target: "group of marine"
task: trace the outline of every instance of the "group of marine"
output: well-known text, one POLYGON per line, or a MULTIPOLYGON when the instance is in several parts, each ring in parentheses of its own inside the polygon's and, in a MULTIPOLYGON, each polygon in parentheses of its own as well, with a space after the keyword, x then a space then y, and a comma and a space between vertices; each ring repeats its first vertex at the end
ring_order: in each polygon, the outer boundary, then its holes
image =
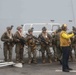
MULTIPOLYGON (((62 55, 62 51, 60 45, 60 32, 62 31, 62 27, 58 28, 55 32, 49 33, 48 32, 47 28, 45 27, 42 28, 42 31, 38 36, 37 38, 33 33, 34 28, 33 30, 33 28, 28 29, 28 33, 24 35, 26 35, 27 36, 23 36, 22 30, 22 26, 18 26, 17 29, 17 30, 14 35, 12 32, 13 26, 10 26, 6 28, 6 30, 1 37, 1 41, 3 41, 3 48, 4 60, 5 62, 10 61, 8 62, 12 61, 12 53, 13 53, 12 51, 14 46, 15 46, 16 60, 15 59, 16 63, 24 63, 24 46, 27 46, 28 48, 28 64, 34 63, 37 64, 37 48, 38 44, 40 46, 40 50, 39 51, 41 52, 42 58, 42 63, 46 63, 46 55, 48 59, 48 62, 51 63, 54 61, 60 61, 61 64, 62 55), (52 57, 51 49, 51 47, 54 53, 52 57)), ((71 38, 70 50, 70 54, 69 59, 72 61, 76 60, 76 36, 72 37, 74 38, 71 38), (74 54, 73 55, 72 50, 74 50, 74 54)), ((72 31, 76 31, 76 29, 74 26, 72 30, 72 31)), ((71 33, 70 31, 69 34, 71 33)))

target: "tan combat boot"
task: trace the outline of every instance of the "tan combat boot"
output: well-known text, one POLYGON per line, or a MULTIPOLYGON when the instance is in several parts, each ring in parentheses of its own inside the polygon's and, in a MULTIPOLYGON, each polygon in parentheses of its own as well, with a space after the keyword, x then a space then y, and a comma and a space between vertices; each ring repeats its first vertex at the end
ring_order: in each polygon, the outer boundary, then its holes
POLYGON ((53 60, 49 59, 49 63, 52 63, 52 61, 53 60))
POLYGON ((45 59, 43 59, 42 62, 44 65, 46 63, 45 59))
POLYGON ((28 64, 31 64, 32 60, 30 60, 29 59, 28 64))
POLYGON ((37 64, 37 61, 35 60, 32 62, 35 64, 37 64))

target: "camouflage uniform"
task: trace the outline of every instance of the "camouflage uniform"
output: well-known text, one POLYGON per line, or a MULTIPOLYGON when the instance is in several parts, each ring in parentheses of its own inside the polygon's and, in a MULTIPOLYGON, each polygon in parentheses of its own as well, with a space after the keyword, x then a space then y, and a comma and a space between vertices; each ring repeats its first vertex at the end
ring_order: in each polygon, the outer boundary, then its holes
MULTIPOLYGON (((74 53, 75 59, 74 59, 76 62, 76 35, 75 35, 72 41, 72 45, 71 43, 72 47, 73 50, 74 48, 74 53)), ((72 54, 72 49, 71 51, 71 56, 72 54)))
POLYGON ((62 59, 62 51, 60 45, 60 32, 56 33, 55 37, 56 41, 56 45, 57 55, 57 59, 60 60, 62 59))
POLYGON ((75 62, 76 60, 76 33, 75 35, 76 32, 76 27, 73 26, 72 29, 74 31, 68 33, 70 33, 74 32, 74 34, 75 34, 71 39, 71 43, 70 48, 71 46, 70 51, 70 57, 72 62, 73 60, 74 59, 75 62), (73 49, 74 51, 74 56, 75 58, 73 58, 72 52, 73 49))
POLYGON ((52 46, 54 53, 54 61, 57 61, 57 53, 56 42, 56 35, 55 37, 56 33, 54 31, 52 34, 52 46))
POLYGON ((35 63, 37 63, 36 56, 36 37, 31 34, 29 33, 32 32, 33 32, 32 29, 29 29, 28 32, 29 34, 27 34, 26 39, 27 44, 28 48, 28 55, 29 61, 28 62, 30 65, 33 60, 33 63, 37 64, 35 63), (33 54, 33 59, 31 55, 31 54, 33 54))
POLYGON ((19 63, 19 62, 24 63, 23 58, 24 48, 25 40, 22 35, 22 32, 19 31, 19 29, 22 29, 22 27, 17 27, 17 29, 18 31, 14 34, 14 40, 16 45, 15 49, 16 55, 16 62, 19 63))
POLYGON ((7 27, 7 31, 5 32, 4 33, 1 37, 1 41, 5 42, 3 44, 4 56, 4 60, 7 61, 12 61, 12 49, 14 45, 13 40, 13 35, 10 31, 10 34, 8 31, 12 29, 11 27, 7 27))
POLYGON ((42 58, 42 62, 45 63, 46 62, 45 59, 45 50, 46 52, 50 63, 52 63, 52 55, 50 51, 50 47, 52 42, 51 40, 51 36, 46 32, 46 36, 43 32, 44 31, 46 31, 46 28, 44 26, 42 29, 42 32, 39 36, 38 38, 39 38, 41 45, 42 58))

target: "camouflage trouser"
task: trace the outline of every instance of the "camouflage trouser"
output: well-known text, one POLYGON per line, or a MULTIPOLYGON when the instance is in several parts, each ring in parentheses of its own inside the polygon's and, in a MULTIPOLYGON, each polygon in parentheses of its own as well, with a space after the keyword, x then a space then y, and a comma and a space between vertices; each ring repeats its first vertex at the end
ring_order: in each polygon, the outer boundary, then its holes
POLYGON ((49 60, 52 60, 52 55, 50 51, 50 47, 48 46, 44 46, 46 47, 41 46, 42 58, 42 60, 45 60, 45 50, 47 54, 49 60))
POLYGON ((70 52, 69 57, 72 62, 73 60, 72 50, 72 46, 70 46, 70 52))
POLYGON ((13 47, 9 44, 4 44, 3 51, 4 49, 4 60, 7 61, 12 61, 12 49, 13 47))
POLYGON ((18 44, 16 44, 16 62, 22 62, 23 61, 23 57, 24 47, 20 47, 22 46, 18 44))
POLYGON ((57 54, 57 59, 60 60, 62 59, 62 51, 60 47, 61 46, 56 46, 57 54))
POLYGON ((32 60, 32 55, 30 54, 33 54, 33 59, 35 62, 36 58, 36 53, 37 55, 36 50, 34 50, 32 51, 31 47, 28 47, 28 56, 29 60, 32 60))
POLYGON ((75 58, 76 60, 76 43, 73 47, 74 51, 75 58))
POLYGON ((54 53, 54 60, 57 60, 57 50, 55 45, 52 46, 54 53))

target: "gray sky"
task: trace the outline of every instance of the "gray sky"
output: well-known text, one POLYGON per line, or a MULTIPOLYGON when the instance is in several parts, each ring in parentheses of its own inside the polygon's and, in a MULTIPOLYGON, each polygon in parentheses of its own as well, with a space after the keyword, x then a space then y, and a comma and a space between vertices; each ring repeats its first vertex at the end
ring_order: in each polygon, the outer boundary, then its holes
POLYGON ((76 7, 76 0, 4 0, 0 0, 0 31, 1 29, 0 35, 5 31, 6 27, 11 25, 12 23, 15 27, 14 26, 14 31, 18 25, 32 22, 44 22, 46 23, 51 21, 49 20, 56 20, 53 22, 62 23, 67 23, 70 29, 71 29, 71 26, 75 24, 74 21, 76 18, 76 9, 75 11, 76 7), (72 5, 71 1, 73 2, 73 12, 72 9, 72 5), (69 20, 73 20, 73 22, 69 22, 69 20), (73 13, 74 10, 74 15, 73 13))

